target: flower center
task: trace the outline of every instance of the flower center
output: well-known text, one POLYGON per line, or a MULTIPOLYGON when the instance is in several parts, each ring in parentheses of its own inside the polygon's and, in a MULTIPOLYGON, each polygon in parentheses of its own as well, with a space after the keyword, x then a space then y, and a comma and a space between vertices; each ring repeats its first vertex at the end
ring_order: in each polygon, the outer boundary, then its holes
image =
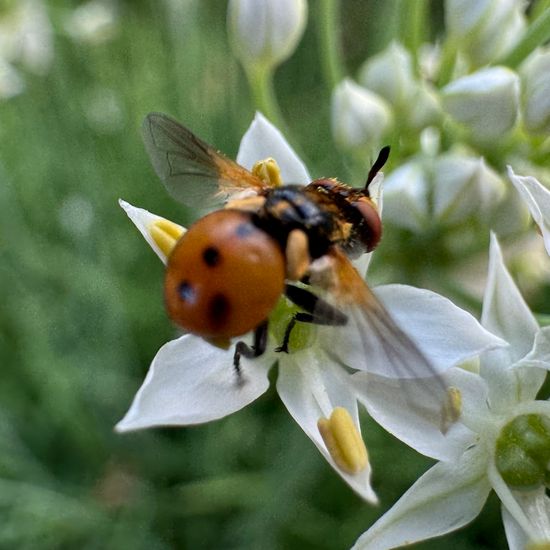
POLYGON ((541 415, 530 414, 518 416, 503 428, 496 442, 496 464, 498 470, 507 484, 516 489, 531 489, 550 484, 550 419, 541 415))
POLYGON ((317 331, 315 325, 297 321, 292 328, 289 335, 287 335, 289 325, 295 313, 301 310, 283 295, 279 300, 275 308, 270 315, 269 320, 269 327, 273 340, 277 346, 282 345, 288 336, 288 343, 287 347, 289 353, 295 352, 309 348, 315 344, 317 337, 317 331))

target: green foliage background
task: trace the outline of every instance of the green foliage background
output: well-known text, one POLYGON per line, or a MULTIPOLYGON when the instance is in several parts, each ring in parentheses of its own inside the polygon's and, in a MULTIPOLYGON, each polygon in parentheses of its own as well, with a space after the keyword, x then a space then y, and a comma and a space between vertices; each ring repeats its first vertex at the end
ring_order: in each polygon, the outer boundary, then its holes
MULTIPOLYGON (((171 549, 221 548, 264 549, 346 549, 393 503, 430 464, 364 418, 364 433, 374 470, 374 485, 382 501, 378 509, 361 502, 330 468, 287 413, 273 389, 244 410, 218 422, 192 428, 152 430, 124 435, 114 434, 113 427, 127 409, 158 348, 176 334, 164 313, 161 294, 163 268, 117 205, 118 197, 185 224, 190 215, 168 197, 151 169, 138 133, 143 115, 153 110, 172 114, 217 148, 233 156, 254 112, 243 72, 229 52, 225 25, 226 3, 217 1, 120 1, 118 28, 113 40, 93 46, 74 42, 64 33, 62 19, 76 3, 63 0, 50 0, 48 7, 55 28, 55 63, 46 77, 27 76, 27 92, 0 105, 0 280, 2 295, 0 314, 0 548, 171 549), (109 115, 109 96, 121 106, 119 116, 109 115)), ((329 91, 321 75, 315 26, 316 2, 311 0, 309 26, 296 54, 276 72, 276 90, 294 142, 314 175, 348 176, 347 168, 332 143, 329 122, 329 91)), ((350 71, 388 43, 397 24, 398 2, 343 1, 342 32, 350 71)), ((493 499, 470 528, 445 539, 421 544, 417 548, 501 548, 505 545, 497 499, 493 499)), ((441 8, 434 3, 434 20, 439 22, 441 8)))

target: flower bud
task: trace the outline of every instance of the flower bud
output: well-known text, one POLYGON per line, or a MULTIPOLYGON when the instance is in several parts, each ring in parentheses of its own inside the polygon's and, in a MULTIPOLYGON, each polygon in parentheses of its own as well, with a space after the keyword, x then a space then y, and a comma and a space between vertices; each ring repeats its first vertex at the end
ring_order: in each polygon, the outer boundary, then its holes
POLYGON ((488 167, 482 157, 478 158, 459 153, 448 153, 438 157, 435 162, 433 172, 433 201, 434 215, 439 219, 451 224, 457 223, 474 213, 481 215, 489 213, 499 203, 505 192, 505 183, 494 170, 488 167))
POLYGON ((426 174, 421 162, 413 159, 400 167, 387 176, 384 183, 384 222, 389 222, 397 226, 416 231, 421 230, 426 222, 428 211, 428 183, 426 174))
POLYGON ((382 137, 390 128, 392 121, 392 114, 385 101, 375 94, 359 86, 349 79, 344 79, 336 88, 333 94, 331 108, 333 136, 337 144, 344 149, 360 149, 378 145, 382 137))
POLYGON ((423 84, 419 84, 410 100, 410 107, 403 112, 407 126, 417 131, 438 123, 441 117, 441 108, 437 94, 427 85, 423 84))
POLYGON ((515 44, 525 28, 525 18, 523 12, 524 2, 519 0, 446 0, 445 7, 445 16, 446 26, 450 35, 455 39, 463 53, 467 56, 474 66, 483 66, 505 54, 515 44))
POLYGON ((305 0, 230 0, 228 8, 228 29, 235 54, 247 69, 263 68, 271 70, 288 58, 294 51, 304 31, 307 18, 307 4, 305 0))
POLYGON ((413 76, 412 59, 408 51, 401 44, 393 42, 386 50, 368 59, 360 70, 359 79, 360 84, 376 93, 387 101, 394 107, 399 108, 404 107, 415 92, 417 84, 413 76))
POLYGON ((443 105, 445 110, 456 120, 466 126, 472 132, 472 137, 481 142, 485 142, 499 138, 513 127, 517 119, 519 96, 519 79, 516 73, 505 67, 491 67, 476 72, 453 81, 442 90, 443 105))
POLYGON ((522 79, 523 89, 522 97, 523 111, 523 119, 525 127, 529 132, 536 134, 543 134, 547 135, 550 131, 550 49, 546 49, 535 53, 528 58, 521 68, 520 75, 522 79))

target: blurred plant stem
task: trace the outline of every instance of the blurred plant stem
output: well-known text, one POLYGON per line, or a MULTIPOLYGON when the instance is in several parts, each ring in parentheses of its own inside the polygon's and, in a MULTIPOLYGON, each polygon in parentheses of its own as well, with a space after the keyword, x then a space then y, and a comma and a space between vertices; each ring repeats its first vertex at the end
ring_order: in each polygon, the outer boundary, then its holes
POLYGON ((398 21, 398 38, 402 44, 406 47, 413 57, 413 62, 416 68, 418 62, 418 54, 419 48, 425 37, 425 27, 428 4, 426 0, 400 0, 397 5, 398 21))
POLYGON ((281 111, 274 91, 273 82, 273 71, 265 66, 258 66, 247 70, 247 75, 254 104, 256 109, 260 111, 285 134, 288 134, 288 128, 281 111))
MULTIPOLYGON (((519 65, 534 49, 543 44, 550 38, 550 9, 546 9, 534 20, 521 39, 503 59, 499 63, 514 69, 518 67, 519 65)), ((548 2, 543 3, 548 4, 548 2)))
POLYGON ((340 37, 340 4, 339 0, 319 0, 315 5, 316 10, 315 14, 320 54, 321 66, 327 87, 330 89, 334 88, 342 79, 346 73, 344 65, 340 37))

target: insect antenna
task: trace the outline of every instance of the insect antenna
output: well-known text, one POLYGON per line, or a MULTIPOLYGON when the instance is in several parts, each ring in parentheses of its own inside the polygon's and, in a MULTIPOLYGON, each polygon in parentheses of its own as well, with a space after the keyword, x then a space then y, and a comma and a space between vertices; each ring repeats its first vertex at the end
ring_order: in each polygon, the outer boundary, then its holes
POLYGON ((390 153, 390 146, 384 146, 381 150, 376 160, 369 171, 365 185, 365 189, 368 190, 368 187, 379 171, 380 171, 387 161, 390 153))

